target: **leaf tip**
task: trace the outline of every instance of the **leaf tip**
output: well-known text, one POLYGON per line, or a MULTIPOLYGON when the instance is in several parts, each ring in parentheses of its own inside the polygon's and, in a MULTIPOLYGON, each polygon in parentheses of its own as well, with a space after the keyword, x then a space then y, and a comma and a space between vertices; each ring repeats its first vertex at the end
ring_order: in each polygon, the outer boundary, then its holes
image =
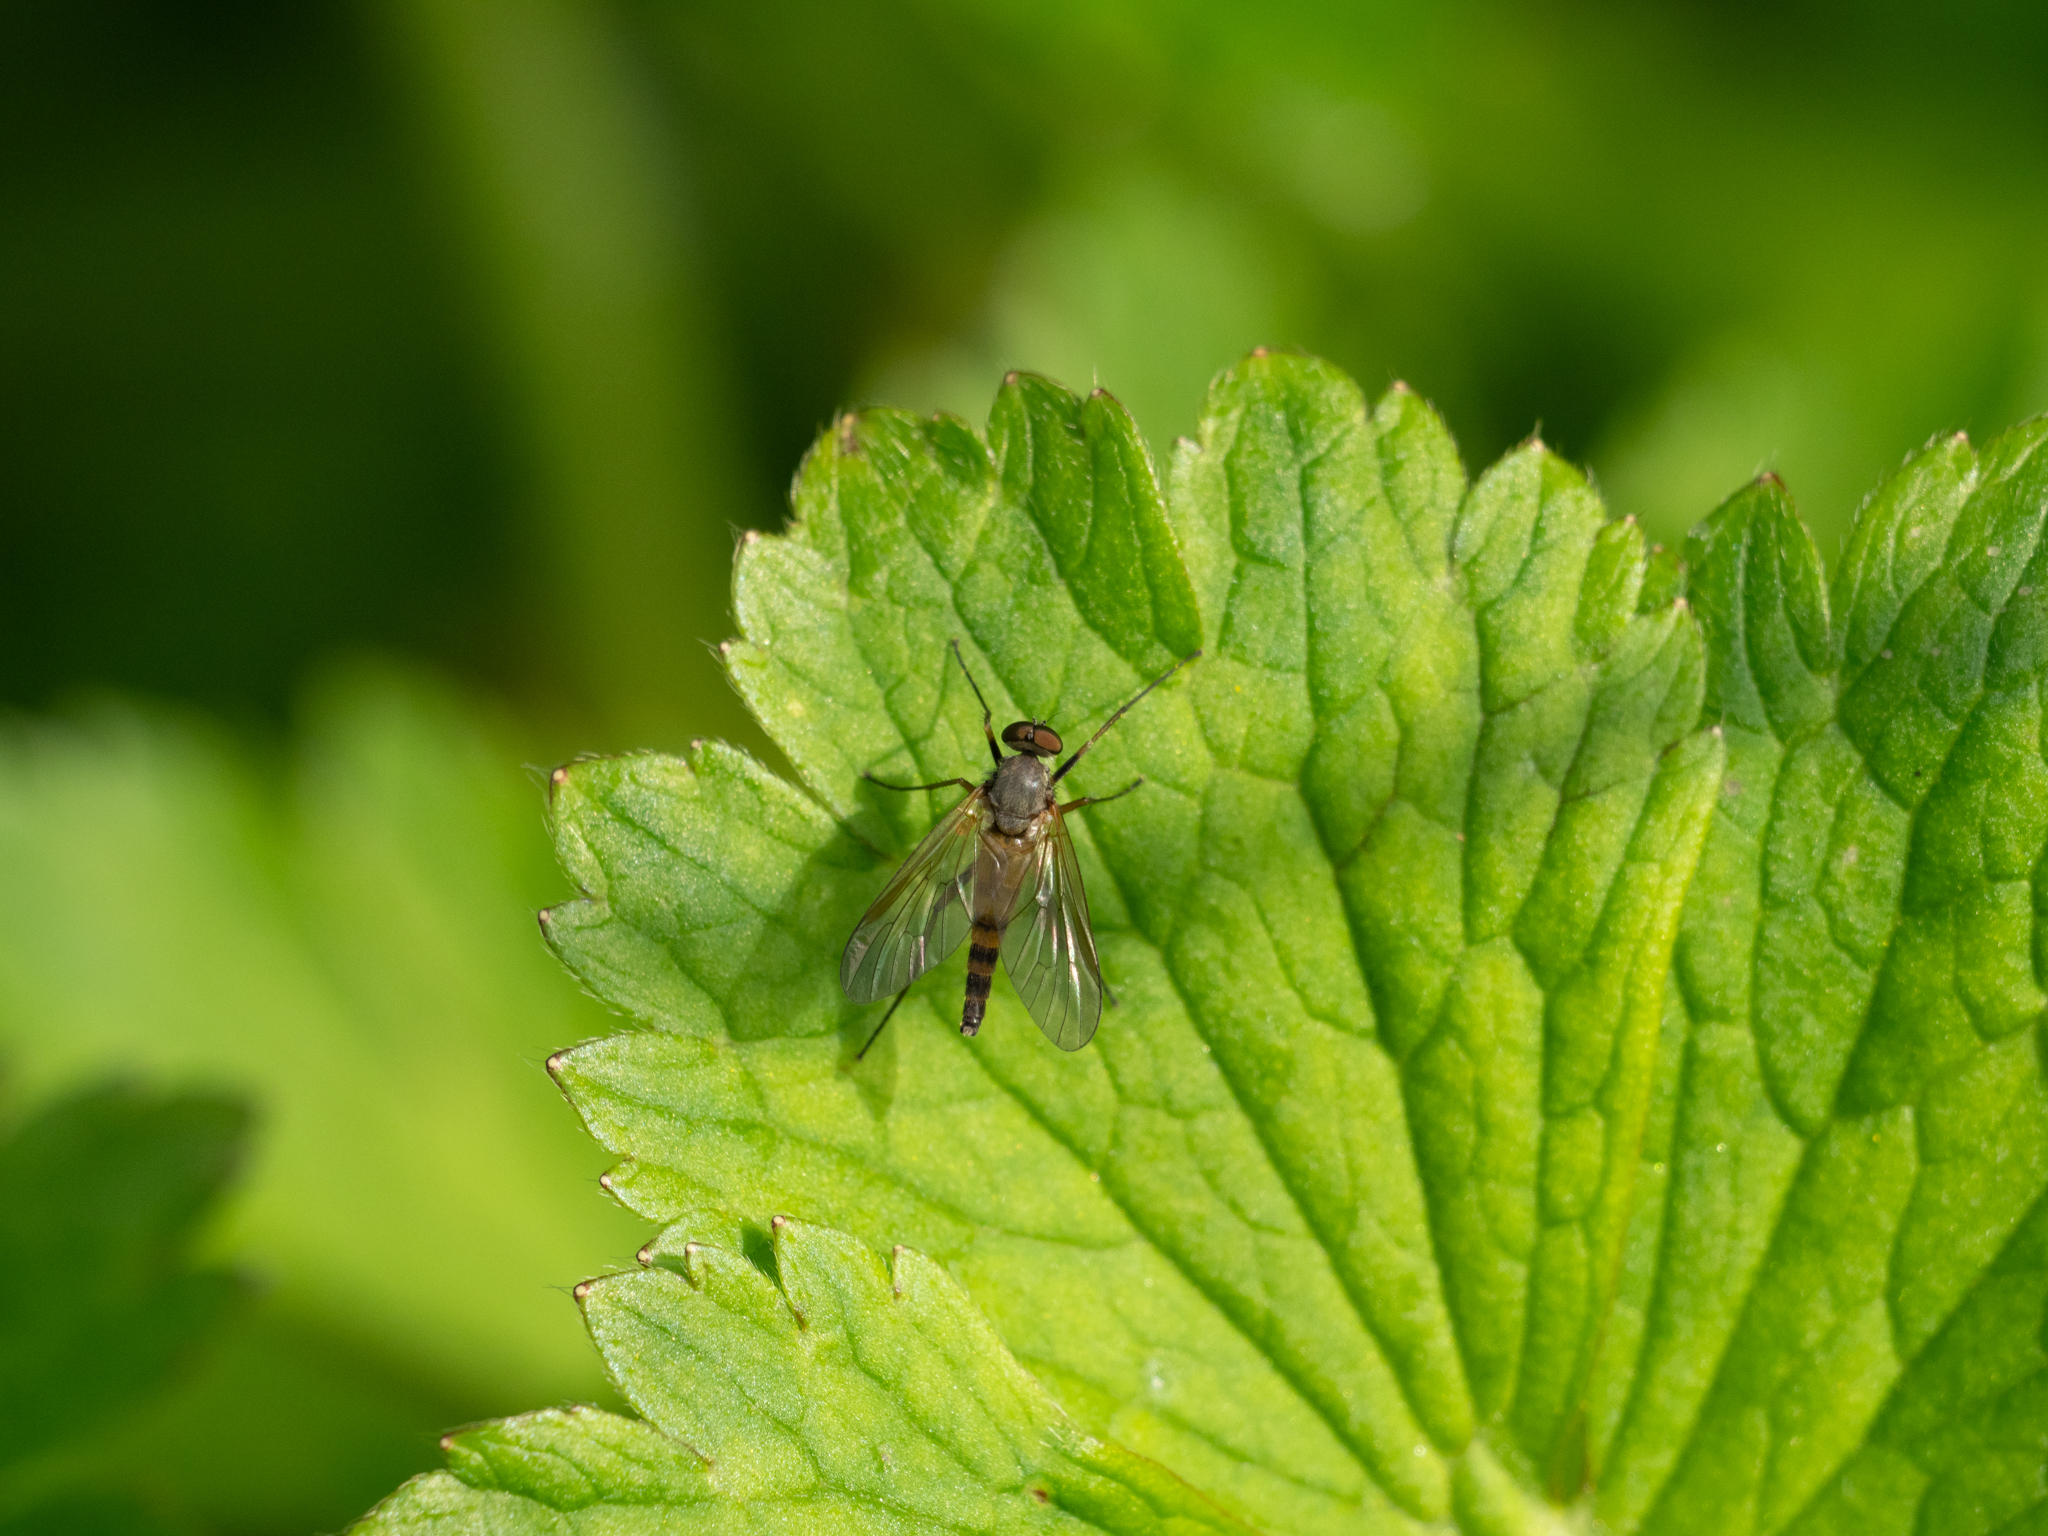
POLYGON ((608 1193, 612 1193, 614 1186, 613 1174, 611 1170, 606 1170, 599 1175, 597 1181, 600 1187, 608 1193))
POLYGON ((1393 393, 1404 395, 1413 394, 1413 388, 1403 379, 1397 378, 1391 382, 1390 388, 1393 393))
POLYGON ((568 765, 561 765, 552 770, 549 776, 550 783, 559 786, 567 781, 569 774, 568 765))
POLYGON ((545 1066, 548 1074, 559 1082, 559 1076, 569 1054, 569 1050, 565 1049, 551 1054, 546 1060, 545 1066))
POLYGON ((637 1251, 635 1255, 636 1261, 644 1267, 653 1265, 655 1257, 655 1242, 651 1240, 637 1251))
POLYGON ((439 1436, 438 1445, 443 1454, 452 1451, 456 1442, 456 1436, 452 1433, 439 1436))
POLYGON ((580 1304, 586 1302, 595 1287, 595 1282, 591 1280, 584 1280, 573 1287, 572 1293, 575 1300, 580 1304))

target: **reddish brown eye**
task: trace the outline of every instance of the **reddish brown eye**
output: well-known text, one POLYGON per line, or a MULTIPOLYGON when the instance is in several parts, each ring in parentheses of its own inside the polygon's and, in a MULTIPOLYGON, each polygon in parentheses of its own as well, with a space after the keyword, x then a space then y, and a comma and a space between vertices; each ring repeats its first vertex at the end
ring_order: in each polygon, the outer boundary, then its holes
POLYGON ((1042 723, 1031 721, 1017 721, 1006 727, 1001 736, 1002 743, 1015 751, 1038 756, 1057 754, 1061 749, 1060 739, 1056 733, 1042 723))

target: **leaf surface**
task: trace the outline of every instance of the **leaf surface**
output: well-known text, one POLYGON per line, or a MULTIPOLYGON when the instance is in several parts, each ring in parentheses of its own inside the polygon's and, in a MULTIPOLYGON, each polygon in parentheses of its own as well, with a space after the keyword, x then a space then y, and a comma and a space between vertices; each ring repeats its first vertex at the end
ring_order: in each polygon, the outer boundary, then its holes
POLYGON ((1761 481, 1703 524, 1681 560, 1649 561, 1633 525, 1609 523, 1584 477, 1532 441, 1469 484, 1443 423, 1405 388, 1369 405, 1350 379, 1311 358, 1256 354, 1220 378, 1163 491, 1122 409, 1013 375, 981 435, 956 420, 874 412, 838 421, 805 463, 790 533, 742 545, 732 677, 803 778, 796 788, 726 747, 568 764, 552 782, 559 850, 583 896, 542 916, 563 961, 638 1026, 557 1056, 555 1075, 618 1164, 606 1187, 662 1229, 642 1259, 684 1265, 693 1243, 744 1252, 770 1211, 927 1255, 964 1285, 1007 1346, 1083 1429, 1152 1458, 1266 1531, 1532 1531, 1591 1517, 1620 1532, 1958 1526, 1977 1474, 1998 1467, 2004 1521, 2040 1499, 2042 1101, 2032 884, 2048 831, 2032 568, 2045 502, 2027 428, 1977 458, 1956 442, 1931 448, 1866 509, 1830 603, 1811 544, 1778 486, 1761 481), (1078 1056, 1044 1043, 1001 984, 979 1039, 958 1036, 959 970, 924 979, 864 1061, 854 1058, 884 1006, 848 1007, 835 979, 845 934, 946 801, 876 788, 985 772, 979 713, 945 646, 958 637, 998 719, 1046 718, 1075 741, 1177 655, 1205 658, 1134 711, 1073 773, 1080 792, 1146 787, 1076 823, 1113 1012, 1078 1056))
POLYGON ((2048 663, 2047 422, 2035 420, 1975 452, 1960 435, 1930 444, 1864 506, 1832 588, 1783 488, 1768 477, 1726 504, 1687 544, 1690 591, 1711 644, 1707 710, 1724 722, 1730 762, 1675 953, 1667 1111, 1646 1146, 1649 1177, 1594 1434, 1608 1440, 1596 1509, 1616 1529, 1666 1532, 2038 1530, 2048 1492, 2048 1267, 2048 1096, 2043 1087, 2040 891, 2048 824, 2040 687, 2048 663))
POLYGON ((931 1531, 1087 1530, 1221 1536, 1244 1528, 1159 1467, 1076 1431, 1039 1385, 1009 1355, 957 1283, 932 1261, 900 1250, 888 1271, 857 1238, 778 1219, 768 1245, 755 1255, 690 1244, 668 1265, 585 1283, 577 1292, 597 1344, 640 1420, 586 1408, 549 1411, 479 1427, 446 1439, 452 1472, 416 1480, 356 1528, 362 1534, 461 1529, 549 1531, 594 1524, 607 1532, 904 1529, 931 1531))

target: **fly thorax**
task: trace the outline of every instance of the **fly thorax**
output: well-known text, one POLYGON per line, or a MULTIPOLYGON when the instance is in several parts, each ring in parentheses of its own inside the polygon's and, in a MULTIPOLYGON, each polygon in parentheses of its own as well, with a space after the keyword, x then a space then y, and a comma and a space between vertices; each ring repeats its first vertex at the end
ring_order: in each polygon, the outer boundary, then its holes
POLYGON ((1050 798, 1049 776, 1043 760, 1025 753, 1005 758, 997 770, 987 792, 996 827, 1003 834, 1014 837, 1024 835, 1045 810, 1050 798))

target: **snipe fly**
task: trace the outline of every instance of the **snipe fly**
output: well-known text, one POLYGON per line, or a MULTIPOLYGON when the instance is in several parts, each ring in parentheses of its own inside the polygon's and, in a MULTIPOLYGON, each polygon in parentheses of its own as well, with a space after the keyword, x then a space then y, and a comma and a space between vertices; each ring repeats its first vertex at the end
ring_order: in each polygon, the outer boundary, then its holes
POLYGON ((842 957, 841 980, 847 997, 858 1004, 896 997, 860 1054, 878 1037, 909 985, 971 937, 961 1033, 973 1037, 982 1023, 998 954, 1040 1030, 1063 1050, 1078 1050, 1093 1038, 1104 994, 1081 875, 1064 817, 1087 806, 1113 800, 1139 787, 1142 778, 1111 795, 1057 802, 1058 783, 1128 710, 1201 652, 1174 664, 1114 712, 1077 751, 1049 772, 1046 761, 1064 750, 1060 736, 1043 720, 1014 721, 997 738, 990 711, 955 641, 951 649, 982 708, 984 730, 996 767, 981 783, 962 778, 911 787, 872 781, 882 788, 910 792, 958 786, 969 792, 921 841, 855 929, 842 957))

